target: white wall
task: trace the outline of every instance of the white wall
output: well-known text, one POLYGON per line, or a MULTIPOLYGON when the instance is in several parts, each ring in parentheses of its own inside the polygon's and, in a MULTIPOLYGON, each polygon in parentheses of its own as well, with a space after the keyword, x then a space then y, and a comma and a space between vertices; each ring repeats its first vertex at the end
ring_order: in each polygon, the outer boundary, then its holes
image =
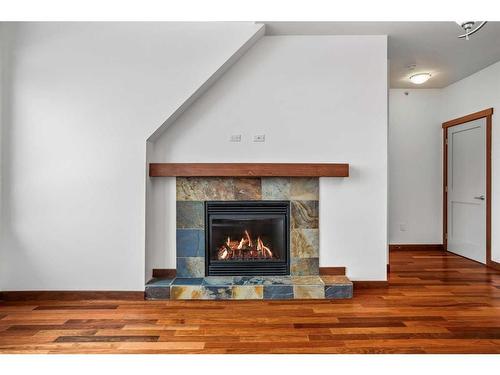
POLYGON ((500 110, 500 62, 488 67, 462 80, 443 89, 443 103, 441 115, 442 122, 459 117, 488 108, 493 107, 495 112, 493 116, 492 127, 492 236, 492 260, 500 262, 500 228, 498 224, 500 219, 500 199, 496 199, 500 196, 500 173, 497 168, 500 164, 500 121, 498 121, 498 113, 500 110))
POLYGON ((442 94, 440 89, 390 89, 389 94, 389 230, 389 244, 442 244, 442 149, 441 110, 442 94))
POLYGON ((2 38, 11 37, 11 47, 2 66, 3 76, 8 78, 2 85, 2 95, 9 105, 2 110, 2 188, 1 192, 2 226, 0 277, 0 290, 142 290, 144 281, 146 140, 163 121, 259 28, 251 23, 23 23, 2 26, 2 38))
MULTIPOLYGON (((269 36, 262 39, 203 96, 168 129, 154 145, 156 162, 348 162, 351 166, 350 178, 320 179, 320 266, 346 266, 350 277, 355 280, 386 280, 387 224, 387 42, 385 36, 269 36), (253 134, 266 134, 266 143, 251 143, 253 134), (242 134, 242 143, 228 143, 230 134, 242 134)), ((158 230, 153 241, 157 251, 164 253, 159 267, 175 268, 175 188, 173 179, 154 179, 153 186, 158 230)))

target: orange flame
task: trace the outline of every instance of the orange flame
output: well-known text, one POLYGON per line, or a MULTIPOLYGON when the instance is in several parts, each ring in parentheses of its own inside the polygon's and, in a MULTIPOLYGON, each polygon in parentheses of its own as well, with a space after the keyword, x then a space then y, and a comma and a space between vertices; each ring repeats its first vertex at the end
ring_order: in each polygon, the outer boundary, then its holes
POLYGON ((240 241, 234 241, 228 236, 226 242, 218 249, 218 260, 227 260, 231 259, 235 260, 252 259, 273 259, 273 254, 270 248, 264 244, 259 235, 256 242, 253 241, 247 229, 244 231, 244 236, 243 236, 240 241))

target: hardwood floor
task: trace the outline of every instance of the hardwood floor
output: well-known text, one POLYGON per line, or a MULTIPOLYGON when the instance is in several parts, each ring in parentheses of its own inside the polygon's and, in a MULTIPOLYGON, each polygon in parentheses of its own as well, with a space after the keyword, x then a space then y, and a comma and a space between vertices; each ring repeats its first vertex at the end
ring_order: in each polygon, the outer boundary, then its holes
POLYGON ((0 352, 5 353, 500 353, 500 273, 450 253, 435 251, 391 251, 391 270, 389 288, 356 289, 352 300, 228 301, 104 301, 100 300, 78 301, 42 301, 2 302, 0 306, 0 352))

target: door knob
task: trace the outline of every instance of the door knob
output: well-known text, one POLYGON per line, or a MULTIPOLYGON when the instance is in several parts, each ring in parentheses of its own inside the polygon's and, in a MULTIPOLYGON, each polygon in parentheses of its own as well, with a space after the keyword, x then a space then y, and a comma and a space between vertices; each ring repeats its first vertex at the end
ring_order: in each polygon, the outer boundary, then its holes
POLYGON ((481 196, 475 196, 474 199, 482 200, 486 200, 485 199, 484 195, 479 195, 481 196))

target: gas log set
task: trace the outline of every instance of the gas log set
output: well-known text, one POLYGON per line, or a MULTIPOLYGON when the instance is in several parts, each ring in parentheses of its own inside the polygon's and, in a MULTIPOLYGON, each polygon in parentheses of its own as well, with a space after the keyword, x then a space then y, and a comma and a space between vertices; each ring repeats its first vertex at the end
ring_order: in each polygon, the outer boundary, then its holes
POLYGON ((252 240, 248 230, 244 230, 244 236, 239 240, 233 240, 228 236, 225 243, 219 247, 217 255, 219 260, 254 260, 273 259, 273 254, 271 249, 264 244, 260 237, 257 237, 257 240, 252 240))
POLYGON ((205 201, 205 274, 209 276, 290 275, 289 251, 290 218, 290 201, 205 201))

